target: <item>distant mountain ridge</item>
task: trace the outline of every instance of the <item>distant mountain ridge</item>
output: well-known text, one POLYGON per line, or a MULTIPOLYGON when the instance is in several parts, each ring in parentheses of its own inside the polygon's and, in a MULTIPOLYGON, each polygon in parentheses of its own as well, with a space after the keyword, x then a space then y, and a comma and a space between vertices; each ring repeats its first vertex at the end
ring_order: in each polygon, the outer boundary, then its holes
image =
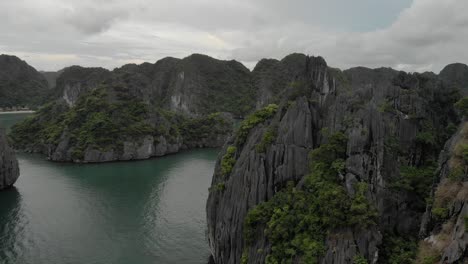
POLYGON ((14 56, 4 55, 0 55, 0 108, 22 107, 31 108, 36 108, 46 102, 50 92, 47 81, 43 75, 30 66, 25 62, 14 56))

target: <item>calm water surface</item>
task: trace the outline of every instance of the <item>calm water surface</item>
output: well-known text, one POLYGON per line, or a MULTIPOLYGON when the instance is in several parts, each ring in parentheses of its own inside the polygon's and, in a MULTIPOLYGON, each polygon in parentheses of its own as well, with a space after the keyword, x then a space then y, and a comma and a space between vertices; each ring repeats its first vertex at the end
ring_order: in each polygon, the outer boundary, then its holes
MULTIPOLYGON (((0 263, 29 264, 73 264, 77 263, 90 264, 203 263, 207 263, 209 252, 205 236, 206 225, 205 218, 205 205, 212 173, 218 150, 197 150, 150 160, 92 165, 80 165, 46 162, 43 156, 27 154, 18 154, 21 174, 14 188, 0 193, 0 263)), ((10 126, 27 115, 23 114, 0 115, 0 126, 10 126)))

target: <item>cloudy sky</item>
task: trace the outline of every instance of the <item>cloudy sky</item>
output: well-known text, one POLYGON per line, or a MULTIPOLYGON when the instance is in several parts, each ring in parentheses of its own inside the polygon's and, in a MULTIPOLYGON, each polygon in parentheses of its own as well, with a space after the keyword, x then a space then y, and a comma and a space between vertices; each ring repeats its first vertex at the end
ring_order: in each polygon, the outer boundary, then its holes
POLYGON ((203 53, 221 59, 235 59, 252 68, 260 58, 281 58, 290 53, 297 52, 323 56, 331 66, 345 68, 359 65, 371 67, 387 66, 409 71, 438 71, 448 63, 457 62, 468 63, 468 0, 258 0, 29 0, 0 0, 0 53, 17 55, 40 70, 57 70, 69 65, 102 66, 110 69, 129 63, 154 62, 163 57, 170 56, 182 58, 193 53, 203 53))

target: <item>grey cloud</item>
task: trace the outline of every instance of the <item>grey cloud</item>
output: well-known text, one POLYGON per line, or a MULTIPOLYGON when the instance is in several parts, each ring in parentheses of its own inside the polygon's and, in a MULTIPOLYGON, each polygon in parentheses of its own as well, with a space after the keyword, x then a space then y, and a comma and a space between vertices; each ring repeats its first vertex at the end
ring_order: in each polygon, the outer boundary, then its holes
POLYGON ((102 32, 110 28, 111 26, 116 20, 124 18, 127 14, 122 10, 109 10, 103 12, 93 7, 84 7, 77 10, 70 11, 65 13, 64 21, 83 33, 86 34, 94 34, 102 32))
POLYGON ((155 0, 24 0, 20 1, 0 1, 0 52, 20 55, 39 69, 54 70, 73 64, 81 64, 85 66, 101 66, 112 68, 128 62, 154 61, 166 56, 182 57, 195 52, 204 53, 222 59, 237 59, 252 67, 259 59, 266 57, 281 58, 290 53, 297 52, 323 56, 331 66, 343 68, 359 65, 372 67, 389 66, 407 70, 440 70, 445 64, 456 61, 468 63, 468 55, 464 50, 468 43, 468 18, 464 11, 468 9, 468 2, 464 0, 362 0, 358 1, 336 0, 325 1, 313 0, 284 1, 280 0, 198 0, 194 1, 176 0, 171 1, 155 0))

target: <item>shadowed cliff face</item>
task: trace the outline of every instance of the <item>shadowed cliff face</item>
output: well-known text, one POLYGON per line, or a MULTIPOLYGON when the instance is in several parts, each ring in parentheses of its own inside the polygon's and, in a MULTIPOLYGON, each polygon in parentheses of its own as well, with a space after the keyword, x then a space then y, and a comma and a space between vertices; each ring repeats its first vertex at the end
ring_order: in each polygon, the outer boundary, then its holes
MULTIPOLYGON (((273 225, 272 219, 267 217, 267 223, 258 223, 253 242, 246 243, 244 234, 246 216, 255 206, 270 200, 291 181, 300 191, 311 172, 309 165, 309 152, 327 143, 328 136, 338 132, 344 133, 347 138, 344 169, 334 178, 352 200, 356 193, 356 186, 363 183, 366 200, 378 211, 376 223, 365 228, 349 224, 326 230, 323 251, 316 260, 321 263, 354 263, 356 256, 365 259, 370 263, 388 263, 394 255, 389 249, 394 237, 403 238, 415 238, 418 233, 432 182, 432 173, 437 166, 437 156, 459 121, 452 105, 461 97, 455 88, 433 73, 409 74, 385 68, 376 69, 354 68, 342 72, 328 67, 323 59, 294 54, 280 61, 264 60, 255 68, 253 78, 260 95, 259 106, 276 101, 280 107, 274 116, 256 124, 249 132, 245 142, 239 143, 235 135, 228 141, 218 160, 207 205, 208 235, 214 263, 263 263, 268 256, 281 250, 271 244, 271 231, 264 233, 268 224, 273 225), (224 161, 228 154, 233 168, 226 173, 224 161), (275 82, 268 81, 274 75, 275 82)), ((302 249, 292 244, 289 259, 296 263, 304 262, 302 249)), ((300 232, 292 227, 284 227, 289 237, 300 232)), ((455 87, 463 90, 468 88, 468 83, 461 82, 462 87, 455 87)))
POLYGON ((2 128, 0 131, 0 190, 7 188, 13 185, 16 181, 19 176, 19 171, 18 162, 15 154, 13 150, 9 148, 5 133, 2 128))

